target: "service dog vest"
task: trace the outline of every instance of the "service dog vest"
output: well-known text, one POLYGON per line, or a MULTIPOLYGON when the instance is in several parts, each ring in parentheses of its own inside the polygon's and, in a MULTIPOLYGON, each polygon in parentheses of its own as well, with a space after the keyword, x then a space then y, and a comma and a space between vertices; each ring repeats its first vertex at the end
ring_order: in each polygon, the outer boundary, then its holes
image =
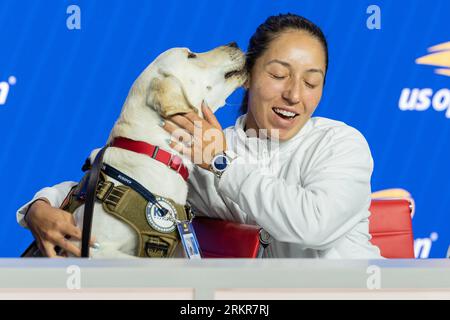
MULTIPOLYGON (((106 180, 106 175, 102 172, 100 176, 100 181, 97 187, 96 195, 96 199, 101 202, 104 210, 118 219, 129 225, 137 233, 139 241, 137 256, 154 258, 173 257, 176 247, 180 241, 175 220, 185 221, 190 219, 190 210, 183 206, 176 203, 170 199, 154 195, 159 204, 167 210, 166 216, 162 216, 157 207, 132 188, 124 185, 116 185, 112 182, 106 180)), ((72 213, 85 202, 85 194, 83 194, 83 187, 87 180, 88 172, 77 185, 72 188, 61 206, 63 210, 72 213)))

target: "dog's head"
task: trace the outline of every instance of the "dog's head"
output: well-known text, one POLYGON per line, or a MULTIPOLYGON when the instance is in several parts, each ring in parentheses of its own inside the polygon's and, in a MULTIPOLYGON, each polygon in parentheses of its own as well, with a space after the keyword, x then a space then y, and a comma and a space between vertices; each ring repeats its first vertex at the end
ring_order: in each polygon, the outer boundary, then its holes
POLYGON ((172 48, 161 54, 146 70, 147 75, 144 79, 144 85, 146 89, 146 104, 154 109, 164 118, 180 113, 195 111, 201 116, 200 106, 204 98, 213 112, 225 104, 225 100, 234 90, 245 82, 246 76, 244 71, 245 55, 234 42, 227 45, 218 47, 210 51, 202 53, 195 53, 186 48, 172 48))

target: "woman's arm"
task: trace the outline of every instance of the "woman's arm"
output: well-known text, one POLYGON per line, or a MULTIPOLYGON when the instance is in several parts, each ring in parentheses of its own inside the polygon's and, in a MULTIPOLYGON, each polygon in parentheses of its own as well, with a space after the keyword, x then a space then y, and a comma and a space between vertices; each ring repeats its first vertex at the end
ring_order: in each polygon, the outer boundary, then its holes
POLYGON ((16 215, 17 221, 22 227, 29 228, 24 218, 25 215, 29 209, 29 206, 34 203, 38 199, 43 198, 53 207, 59 207, 72 187, 78 183, 75 182, 67 181, 58 184, 51 187, 46 187, 38 191, 34 196, 32 200, 28 202, 18 209, 16 215))
POLYGON ((289 184, 283 179, 263 174, 257 166, 237 161, 233 162, 221 177, 218 187, 219 192, 223 197, 227 197, 235 202, 255 221, 279 241, 297 243, 307 248, 318 249, 325 249, 348 232, 360 221, 368 216, 368 208, 370 204, 370 179, 373 168, 373 162, 367 142, 361 134, 355 129, 349 127, 337 136, 333 131, 328 138, 328 142, 315 152, 314 163, 307 173, 302 184, 289 184))
MULTIPOLYGON (((44 255, 48 257, 56 257, 55 245, 76 256, 81 256, 80 249, 72 243, 65 240, 69 237, 76 240, 81 240, 81 230, 77 227, 72 214, 58 208, 60 206, 70 190, 76 183, 74 182, 64 182, 51 187, 45 188, 39 191, 30 202, 21 207, 17 212, 17 221, 23 226, 29 228, 33 235, 39 248, 44 255)), ((94 242, 94 238, 90 240, 91 246, 94 242)))

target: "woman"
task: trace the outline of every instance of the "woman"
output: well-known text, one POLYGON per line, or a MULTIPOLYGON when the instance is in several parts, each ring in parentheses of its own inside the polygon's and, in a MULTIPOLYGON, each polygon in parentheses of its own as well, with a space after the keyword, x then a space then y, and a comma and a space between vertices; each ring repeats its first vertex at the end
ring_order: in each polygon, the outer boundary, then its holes
MULTIPOLYGON (((171 117, 174 124, 168 122, 161 125, 170 133, 181 128, 192 137, 188 145, 178 141, 172 141, 172 147, 193 158, 200 155, 201 160, 191 174, 188 199, 196 211, 202 214, 262 226, 271 236, 272 240, 265 252, 266 257, 347 258, 380 258, 379 249, 371 244, 368 228, 369 207, 371 199, 370 179, 373 168, 373 160, 365 138, 355 129, 341 122, 312 116, 321 99, 328 63, 327 42, 321 30, 307 19, 291 14, 269 17, 256 31, 249 41, 246 66, 249 76, 242 105, 243 115, 237 119, 235 126, 223 131, 213 114, 204 103, 202 109, 205 120, 193 113, 171 117), (195 129, 220 130, 219 139, 214 145, 195 129)), ((36 201, 30 209, 26 221, 47 256, 55 256, 54 245, 66 245, 65 249, 79 255, 79 249, 72 245, 60 243, 61 236, 68 235, 79 239, 81 231, 72 224, 70 215, 50 206, 44 201, 36 201)), ((52 188, 46 188, 34 197, 52 198, 51 205, 58 206, 68 188, 63 184, 52 188)), ((27 210, 25 205, 18 213, 27 210)))

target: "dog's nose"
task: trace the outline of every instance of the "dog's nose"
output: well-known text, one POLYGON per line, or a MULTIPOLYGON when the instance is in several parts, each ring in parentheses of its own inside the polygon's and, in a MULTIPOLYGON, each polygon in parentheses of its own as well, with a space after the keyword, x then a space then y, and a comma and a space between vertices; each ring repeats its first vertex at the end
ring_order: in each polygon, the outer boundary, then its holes
POLYGON ((237 43, 233 41, 234 42, 232 42, 226 45, 229 47, 236 48, 238 48, 238 44, 237 43))

